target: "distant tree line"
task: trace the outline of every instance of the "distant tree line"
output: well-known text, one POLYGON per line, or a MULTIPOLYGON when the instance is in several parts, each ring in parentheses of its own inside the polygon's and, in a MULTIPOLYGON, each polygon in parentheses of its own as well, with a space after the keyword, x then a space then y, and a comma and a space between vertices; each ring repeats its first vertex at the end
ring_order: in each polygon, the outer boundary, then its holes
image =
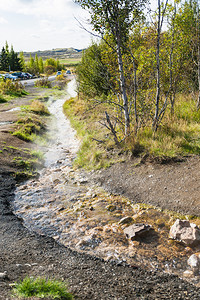
POLYGON ((64 69, 64 65, 61 64, 58 59, 49 58, 44 61, 41 56, 39 59, 37 53, 34 58, 31 54, 29 61, 26 63, 25 63, 23 55, 23 53, 20 53, 20 57, 21 61, 23 61, 24 68, 26 71, 31 73, 38 74, 44 73, 48 75, 52 74, 57 71, 64 69))
POLYGON ((39 74, 44 73, 48 75, 49 75, 59 70, 62 70, 64 67, 59 61, 58 59, 49 58, 44 61, 41 57, 39 59, 37 55, 37 53, 33 58, 30 54, 30 59, 26 62, 24 57, 23 52, 18 53, 14 51, 12 44, 10 50, 7 41, 0 52, 0 71, 7 71, 5 72, 14 71, 20 71, 29 72, 32 74, 39 74))
POLYGON ((13 71, 21 71, 22 69, 22 67, 20 59, 18 56, 18 55, 14 50, 12 44, 10 50, 8 44, 6 41, 5 46, 3 46, 0 55, 0 70, 3 71, 8 71, 6 72, 13 71))

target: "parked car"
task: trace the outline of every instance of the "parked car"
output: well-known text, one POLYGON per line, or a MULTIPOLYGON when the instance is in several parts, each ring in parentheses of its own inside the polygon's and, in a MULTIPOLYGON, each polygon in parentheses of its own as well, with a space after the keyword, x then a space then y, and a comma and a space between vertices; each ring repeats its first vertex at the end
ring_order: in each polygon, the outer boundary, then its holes
POLYGON ((22 75, 23 73, 23 78, 26 79, 32 79, 33 77, 33 75, 27 72, 23 72, 22 75))
POLYGON ((60 71, 58 71, 56 75, 57 76, 62 75, 62 72, 60 71))
POLYGON ((7 73, 6 75, 5 73, 4 79, 11 79, 9 80, 15 81, 19 79, 18 76, 11 74, 7 73))
POLYGON ((22 72, 14 72, 10 74, 13 76, 19 77, 17 78, 19 79, 23 79, 22 72))

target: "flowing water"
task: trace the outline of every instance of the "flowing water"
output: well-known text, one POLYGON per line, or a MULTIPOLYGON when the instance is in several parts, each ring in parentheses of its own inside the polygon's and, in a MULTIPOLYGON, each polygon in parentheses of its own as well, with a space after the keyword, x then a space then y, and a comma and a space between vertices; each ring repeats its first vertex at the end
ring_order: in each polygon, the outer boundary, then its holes
MULTIPOLYGON (((63 245, 101 257, 107 260, 112 260, 120 262, 124 261, 132 265, 146 266, 153 270, 161 269, 167 272, 173 272, 181 274, 185 269, 188 254, 181 245, 177 246, 173 244, 168 243, 168 229, 169 216, 151 208, 147 209, 131 203, 128 199, 106 193, 101 187, 93 183, 91 179, 92 175, 83 171, 74 170, 72 165, 80 144, 75 132, 71 127, 63 112, 62 108, 66 98, 64 99, 51 99, 51 103, 49 109, 53 116, 52 121, 49 127, 49 134, 51 137, 45 156, 45 166, 41 172, 39 178, 30 180, 17 187, 13 205, 16 215, 23 219, 25 227, 42 235, 48 235, 63 245), (145 240, 135 241, 128 241, 123 231, 126 226, 119 225, 119 221, 123 218, 129 216, 133 216, 136 222, 142 223, 145 222, 152 223, 155 230, 145 240), (162 220, 161 225, 154 223, 158 219, 162 220)), ((68 98, 76 96, 75 87, 75 79, 69 82, 67 89, 68 98)))

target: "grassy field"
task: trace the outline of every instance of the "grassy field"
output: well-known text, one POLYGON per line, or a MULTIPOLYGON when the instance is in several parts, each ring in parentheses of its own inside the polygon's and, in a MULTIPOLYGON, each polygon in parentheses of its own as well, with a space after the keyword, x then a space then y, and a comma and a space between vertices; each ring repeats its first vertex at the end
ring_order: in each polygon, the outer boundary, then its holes
POLYGON ((60 59, 60 63, 63 64, 68 67, 68 66, 71 67, 69 66, 74 66, 80 63, 81 59, 82 58, 76 58, 78 59, 73 58, 69 58, 67 59, 60 59))

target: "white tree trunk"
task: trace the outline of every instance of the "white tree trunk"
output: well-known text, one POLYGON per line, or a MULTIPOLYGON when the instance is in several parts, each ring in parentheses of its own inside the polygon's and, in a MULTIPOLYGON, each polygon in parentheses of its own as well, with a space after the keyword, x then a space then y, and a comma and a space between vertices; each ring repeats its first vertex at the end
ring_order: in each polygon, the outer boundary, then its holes
POLYGON ((157 80, 156 85, 156 98, 155 113, 153 123, 153 128, 156 132, 158 125, 158 117, 159 111, 160 93, 160 43, 161 25, 161 9, 160 0, 158 0, 158 16, 157 33, 157 42, 156 59, 157 64, 156 67, 156 76, 157 80))
POLYGON ((124 73, 123 63, 121 50, 120 39, 121 38, 117 37, 117 54, 119 70, 120 78, 120 84, 121 92, 122 96, 124 113, 125 121, 125 135, 128 135, 130 131, 130 121, 128 105, 128 100, 126 90, 125 78, 124 73))

